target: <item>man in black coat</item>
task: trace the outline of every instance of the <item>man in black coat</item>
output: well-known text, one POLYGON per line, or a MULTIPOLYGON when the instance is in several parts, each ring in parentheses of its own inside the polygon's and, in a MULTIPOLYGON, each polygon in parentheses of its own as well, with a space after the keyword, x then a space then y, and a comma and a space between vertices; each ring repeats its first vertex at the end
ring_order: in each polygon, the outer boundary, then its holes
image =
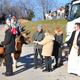
POLYGON ((0 42, 1 45, 5 45, 5 61, 6 67, 6 71, 5 74, 4 72, 5 76, 9 76, 13 75, 12 62, 11 57, 11 53, 14 53, 15 51, 15 38, 13 34, 9 28, 8 24, 7 26, 6 24, 4 30, 5 28, 5 37, 4 41, 0 42))

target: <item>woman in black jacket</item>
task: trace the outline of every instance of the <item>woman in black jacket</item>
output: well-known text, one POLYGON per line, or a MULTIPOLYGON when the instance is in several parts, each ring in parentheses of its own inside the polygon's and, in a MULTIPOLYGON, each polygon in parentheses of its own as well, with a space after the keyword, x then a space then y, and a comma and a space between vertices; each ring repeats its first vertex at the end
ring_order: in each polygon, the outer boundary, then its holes
POLYGON ((59 28, 55 28, 55 37, 54 35, 55 38, 53 50, 52 56, 55 56, 56 62, 55 66, 53 67, 58 68, 56 67, 60 66, 60 62, 62 58, 62 50, 61 46, 63 41, 63 33, 59 28))

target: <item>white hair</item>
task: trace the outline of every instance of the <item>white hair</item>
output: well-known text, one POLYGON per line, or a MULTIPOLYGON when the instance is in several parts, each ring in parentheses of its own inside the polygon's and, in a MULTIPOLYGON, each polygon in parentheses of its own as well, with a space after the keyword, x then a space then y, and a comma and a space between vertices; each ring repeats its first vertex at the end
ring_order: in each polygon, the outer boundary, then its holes
POLYGON ((5 25, 6 29, 9 29, 9 25, 5 24, 7 25, 5 25))

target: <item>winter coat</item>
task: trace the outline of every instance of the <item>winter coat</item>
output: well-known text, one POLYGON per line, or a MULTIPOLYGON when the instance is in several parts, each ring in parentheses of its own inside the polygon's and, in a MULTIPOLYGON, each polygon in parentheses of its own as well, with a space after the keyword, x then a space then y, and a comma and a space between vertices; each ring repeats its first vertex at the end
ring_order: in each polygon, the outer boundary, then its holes
POLYGON ((61 46, 63 41, 63 34, 61 30, 59 33, 58 31, 57 35, 56 33, 54 37, 55 37, 54 45, 53 50, 52 56, 59 57, 61 58, 62 56, 62 50, 61 46))
POLYGON ((48 57, 52 55, 53 47, 53 40, 55 40, 54 36, 49 34, 48 32, 45 36, 45 38, 40 42, 37 43, 43 46, 42 51, 42 55, 44 56, 48 56, 48 57))
POLYGON ((17 22, 15 21, 17 20, 12 18, 11 21, 11 26, 16 26, 17 22))
POLYGON ((22 25, 21 24, 17 24, 17 31, 22 32, 22 25))
POLYGON ((15 38, 13 34, 10 29, 9 29, 5 31, 5 37, 4 41, 1 42, 2 45, 5 45, 5 52, 6 54, 10 53, 14 53, 15 51, 15 38))
POLYGON ((13 34, 16 34, 16 27, 12 27, 12 30, 13 34))
MULTIPOLYGON (((38 32, 38 31, 34 33, 33 38, 32 36, 32 41, 42 41, 43 40, 45 35, 44 34, 43 30, 40 32, 38 32)), ((35 49, 42 49, 42 46, 38 44, 35 43, 34 46, 35 49)))

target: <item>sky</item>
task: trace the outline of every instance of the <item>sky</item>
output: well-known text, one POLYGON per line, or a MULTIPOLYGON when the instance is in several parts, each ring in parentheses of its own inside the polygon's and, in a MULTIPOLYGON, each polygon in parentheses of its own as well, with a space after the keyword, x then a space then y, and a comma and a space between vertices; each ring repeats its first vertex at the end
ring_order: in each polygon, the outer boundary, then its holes
POLYGON ((70 0, 57 0, 60 2, 66 3, 70 0))
MULTIPOLYGON (((36 6, 35 9, 35 18, 34 16, 33 20, 36 20, 41 18, 42 20, 43 15, 42 17, 42 13, 40 13, 39 9, 38 11, 39 6, 36 6)), ((62 6, 65 7, 65 4, 69 2, 71 0, 58 0, 58 2, 57 6, 60 8, 62 6), (60 6, 58 6, 59 4, 60 6)), ((52 12, 53 12, 56 5, 55 5, 51 11, 52 12)), ((34 1, 35 0, 33 0, 33 1, 34 1)))
MULTIPOLYGON (((44 15, 40 12, 42 12, 42 8, 37 5, 39 4, 36 4, 36 6, 34 10, 35 18, 34 16, 33 21, 35 21, 39 19, 39 21, 41 17, 41 20, 43 16, 41 15, 44 15)), ((54 1, 58 1, 57 7, 58 5, 59 9, 61 6, 65 7, 65 4, 71 1, 72 0, 56 0, 54 1)), ((37 0, 29 0, 33 3, 37 3, 35 1, 37 0)), ((52 12, 53 12, 56 5, 55 5, 52 10, 52 12)), ((19 0, 15 0, 17 3, 19 0)), ((25 1, 25 0, 20 0, 22 1, 26 2, 25 1)))

